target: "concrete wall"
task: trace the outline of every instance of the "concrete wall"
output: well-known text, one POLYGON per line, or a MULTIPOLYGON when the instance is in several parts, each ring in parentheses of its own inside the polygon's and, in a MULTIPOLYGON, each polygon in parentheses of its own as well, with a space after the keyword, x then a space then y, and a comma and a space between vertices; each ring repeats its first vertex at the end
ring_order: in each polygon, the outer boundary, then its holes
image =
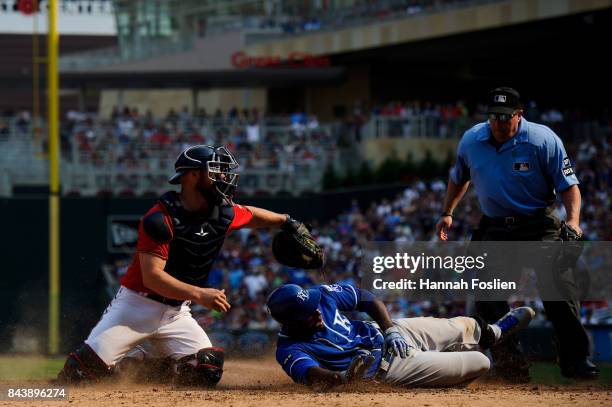
MULTIPOLYGON (((150 109, 155 117, 164 117, 172 107, 177 113, 186 105, 190 112, 194 112, 194 99, 192 89, 158 89, 124 90, 111 89, 101 91, 99 113, 104 117, 109 117, 114 106, 122 106, 136 107, 142 114, 150 109)), ((209 115, 219 108, 225 113, 234 106, 240 108, 257 108, 261 113, 267 109, 267 91, 263 88, 247 88, 243 89, 216 89, 199 91, 197 95, 197 108, 205 108, 209 115)))
POLYGON ((247 88, 243 89, 212 89, 198 92, 198 106, 205 108, 208 113, 212 113, 219 107, 225 113, 234 106, 240 109, 245 108, 251 109, 256 107, 260 112, 264 112, 267 108, 267 90, 264 88, 247 88))
POLYGON ((333 114, 335 106, 344 106, 348 115, 352 110, 356 102, 359 102, 363 108, 367 109, 370 105, 370 71, 369 66, 353 66, 347 67, 347 76, 346 81, 337 86, 323 86, 306 88, 306 93, 305 97, 306 103, 305 109, 309 112, 316 115, 321 120, 326 121, 334 119, 333 114))
MULTIPOLYGON (((86 69, 87 72, 126 72, 130 73, 163 71, 168 72, 175 71, 179 72, 188 71, 215 71, 227 69, 233 69, 231 62, 231 55, 242 48, 242 34, 237 32, 210 37, 194 39, 193 49, 182 51, 163 53, 156 57, 137 60, 132 60, 111 65, 101 65, 97 67, 86 69)), ((78 72, 78 69, 64 69, 63 72, 78 72)))
POLYGON ((443 161, 447 158, 449 151, 454 155, 458 143, 458 139, 408 138, 410 139, 386 138, 374 139, 367 140, 361 143, 361 150, 364 160, 370 163, 374 168, 381 164, 384 160, 394 154, 401 160, 405 159, 410 151, 416 163, 424 158, 426 152, 430 151, 433 158, 439 161, 443 161))

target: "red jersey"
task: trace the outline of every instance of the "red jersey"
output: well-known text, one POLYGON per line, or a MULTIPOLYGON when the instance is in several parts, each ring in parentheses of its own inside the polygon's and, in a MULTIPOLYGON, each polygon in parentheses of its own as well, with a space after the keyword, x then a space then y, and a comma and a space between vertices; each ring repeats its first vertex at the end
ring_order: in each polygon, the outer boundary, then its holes
MULTIPOLYGON (((143 282, 139 257, 139 253, 148 253, 165 260, 169 259, 172 241, 175 236, 175 222, 179 222, 177 219, 170 215, 167 208, 161 202, 157 202, 145 215, 139 222, 138 239, 135 253, 126 273, 120 281, 123 286, 135 291, 149 293, 155 293, 146 287, 143 282), (163 215, 163 221, 171 232, 172 238, 163 242, 156 240, 147 233, 143 225, 143 218, 160 211, 163 215)), ((253 216, 250 210, 244 206, 232 203, 234 216, 227 228, 226 233, 243 227, 249 223, 253 216)))

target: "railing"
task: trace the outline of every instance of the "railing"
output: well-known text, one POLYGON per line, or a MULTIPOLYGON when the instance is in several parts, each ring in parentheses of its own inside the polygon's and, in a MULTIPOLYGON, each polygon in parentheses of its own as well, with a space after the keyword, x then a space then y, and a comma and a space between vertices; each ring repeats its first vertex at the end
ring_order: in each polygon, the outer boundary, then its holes
MULTIPOLYGON (((485 121, 484 117, 480 118, 467 116, 461 117, 443 118, 438 115, 418 114, 409 117, 393 116, 373 116, 360 129, 361 138, 383 138, 387 137, 396 138, 460 138, 465 131, 478 122, 485 121)), ((533 118, 527 117, 527 120, 543 124, 549 127, 566 142, 570 142, 592 137, 598 137, 611 133, 606 121, 594 118, 576 120, 568 119, 556 122, 548 122, 539 118, 533 118)))
MULTIPOLYGON (((150 196, 157 196, 172 187, 167 182, 174 169, 155 168, 151 169, 141 168, 119 169, 114 167, 106 168, 87 166, 79 166, 62 172, 62 186, 64 195, 73 196, 99 196, 103 195, 123 197, 150 196)), ((297 166, 295 171, 268 169, 246 169, 241 174, 238 191, 239 195, 256 196, 270 196, 278 194, 297 196, 305 192, 316 192, 320 190, 323 166, 303 164, 297 166)))
POLYGON ((190 37, 178 39, 174 38, 158 39, 149 39, 143 40, 138 46, 120 47, 111 47, 76 53, 71 55, 64 55, 60 57, 59 64, 60 71, 67 72, 100 66, 145 59, 156 56, 187 51, 193 48, 194 38, 190 37))
MULTIPOLYGON (((291 118, 284 116, 267 116, 255 119, 241 117, 229 118, 212 116, 202 117, 191 115, 183 119, 180 112, 174 117, 158 118, 154 119, 144 116, 136 118, 129 118, 133 128, 125 130, 127 137, 134 137, 134 132, 143 131, 145 127, 157 129, 161 127, 171 126, 175 131, 185 133, 196 131, 208 138, 226 133, 238 133, 245 134, 249 133, 249 127, 256 126, 258 135, 254 143, 288 142, 290 137, 295 136, 306 142, 310 142, 318 135, 323 136, 322 140, 328 144, 333 142, 338 136, 342 126, 338 123, 319 124, 313 117, 303 119, 298 123, 294 123, 291 118)), ((0 141, 11 139, 36 138, 35 133, 45 134, 46 122, 45 118, 33 119, 28 112, 24 118, 20 116, 0 117, 0 141)), ((62 121, 61 126, 61 133, 67 137, 69 132, 72 136, 77 133, 90 130, 97 132, 115 131, 121 118, 99 120, 96 115, 84 115, 77 121, 62 121)))
POLYGON ((361 132, 364 138, 380 138, 384 137, 401 138, 459 138, 473 123, 472 119, 468 117, 464 117, 445 119, 436 116, 424 114, 419 114, 408 117, 392 116, 373 116, 362 128, 361 132))

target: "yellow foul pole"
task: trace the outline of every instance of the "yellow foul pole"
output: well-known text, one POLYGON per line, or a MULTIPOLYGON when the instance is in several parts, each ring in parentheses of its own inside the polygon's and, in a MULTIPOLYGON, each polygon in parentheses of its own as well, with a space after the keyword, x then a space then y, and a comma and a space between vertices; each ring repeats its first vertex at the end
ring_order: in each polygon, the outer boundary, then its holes
POLYGON ((60 340, 59 320, 60 281, 59 258, 59 162, 59 81, 58 66, 59 38, 57 26, 58 0, 48 0, 47 70, 48 94, 48 131, 50 188, 49 201, 49 303, 48 352, 53 355, 58 353, 60 340))

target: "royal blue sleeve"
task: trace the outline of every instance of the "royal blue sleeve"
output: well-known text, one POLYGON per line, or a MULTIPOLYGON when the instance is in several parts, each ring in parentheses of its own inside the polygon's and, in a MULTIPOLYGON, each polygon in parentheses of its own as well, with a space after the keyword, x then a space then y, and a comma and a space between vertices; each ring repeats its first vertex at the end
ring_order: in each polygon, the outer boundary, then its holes
POLYGON ((308 369, 314 366, 319 366, 319 363, 310 355, 294 345, 284 346, 280 344, 277 346, 276 357, 277 361, 283 369, 296 383, 303 384, 307 384, 307 375, 308 369))
POLYGON ((559 137, 551 131, 553 137, 549 137, 545 146, 544 157, 546 165, 546 170, 548 174, 552 179, 556 191, 559 192, 564 190, 573 185, 580 184, 575 174, 570 160, 559 137))
POLYGON ((470 172, 466 159, 465 144, 464 138, 460 142, 457 148, 457 158, 455 163, 450 172, 450 179, 454 184, 459 185, 463 184, 470 180, 470 172))
POLYGON ((333 284, 331 285, 321 285, 319 288, 322 294, 332 298, 336 303, 338 310, 343 311, 352 311, 356 309, 361 297, 360 290, 348 284, 333 284))

